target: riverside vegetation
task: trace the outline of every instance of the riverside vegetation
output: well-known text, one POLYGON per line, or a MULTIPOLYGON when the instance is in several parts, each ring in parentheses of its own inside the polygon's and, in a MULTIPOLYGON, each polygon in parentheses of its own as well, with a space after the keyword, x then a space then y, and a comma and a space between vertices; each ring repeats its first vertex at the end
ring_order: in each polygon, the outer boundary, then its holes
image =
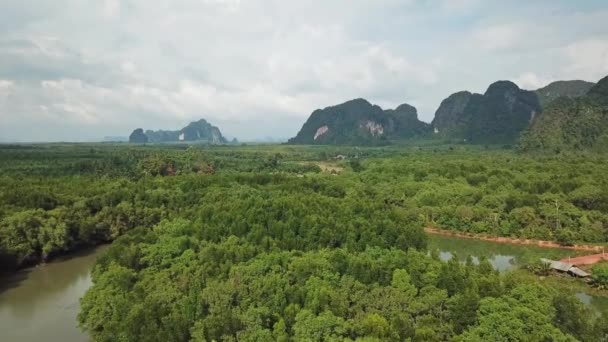
MULTIPOLYGON (((24 146, 0 145, 0 262, 4 271, 38 262, 87 246, 114 241, 93 270, 93 286, 81 301, 80 325, 96 341, 267 341, 372 341, 511 340, 598 341, 608 336, 607 318, 595 316, 570 294, 527 277, 497 274, 486 260, 461 264, 455 259, 445 262, 426 246, 425 226, 493 235, 555 240, 565 244, 579 242, 602 243, 608 241, 608 191, 605 179, 608 164, 601 155, 528 156, 507 151, 445 146, 397 146, 372 148, 285 146, 184 146, 67 145, 57 144, 24 146), (339 175, 320 171, 319 162, 336 164, 339 175)), ((597 282, 607 279, 601 271, 597 282)))

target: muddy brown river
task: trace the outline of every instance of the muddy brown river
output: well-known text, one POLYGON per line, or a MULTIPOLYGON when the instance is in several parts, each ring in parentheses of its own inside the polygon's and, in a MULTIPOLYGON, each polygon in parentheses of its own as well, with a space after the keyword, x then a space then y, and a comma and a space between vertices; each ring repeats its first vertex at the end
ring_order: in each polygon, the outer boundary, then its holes
POLYGON ((46 264, 20 271, 18 273, 0 278, 0 340, 25 342, 52 341, 80 342, 89 341, 88 337, 77 327, 76 317, 79 311, 79 300, 91 284, 90 272, 96 258, 107 246, 103 246, 46 264))
MULTIPOLYGON (((0 342, 9 341, 49 341, 82 342, 89 341, 89 337, 78 328, 76 318, 79 311, 79 300, 91 285, 90 273, 96 258, 108 246, 104 246, 36 267, 23 270, 17 273, 0 279, 0 342)), ((467 240, 442 236, 429 236, 429 249, 438 249, 442 259, 449 259, 452 255, 456 255, 463 260, 468 253, 476 259, 482 256, 486 256, 497 270, 506 271, 541 257, 545 257, 557 259, 569 256, 572 252, 568 251, 524 246, 498 244, 490 242, 467 240)), ((589 296, 583 292, 576 295, 585 303, 599 312, 608 314, 608 298, 589 296)))

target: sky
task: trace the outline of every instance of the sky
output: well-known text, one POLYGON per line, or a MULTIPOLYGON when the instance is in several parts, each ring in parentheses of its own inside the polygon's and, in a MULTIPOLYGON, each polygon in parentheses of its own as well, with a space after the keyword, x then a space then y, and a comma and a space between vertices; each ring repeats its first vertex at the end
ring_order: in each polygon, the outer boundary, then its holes
POLYGON ((536 89, 556 80, 580 79, 594 82, 608 74, 608 2, 604 0, 573 1, 569 0, 506 1, 480 0, 305 0, 0 0, 0 141, 99 141, 105 136, 128 136, 134 128, 176 130, 201 117, 218 126, 225 135, 244 141, 267 137, 284 138, 294 136, 312 111, 359 97, 389 109, 405 102, 417 107, 420 119, 429 123, 441 101, 452 93, 463 90, 483 93, 492 82, 510 79, 525 89, 536 89))

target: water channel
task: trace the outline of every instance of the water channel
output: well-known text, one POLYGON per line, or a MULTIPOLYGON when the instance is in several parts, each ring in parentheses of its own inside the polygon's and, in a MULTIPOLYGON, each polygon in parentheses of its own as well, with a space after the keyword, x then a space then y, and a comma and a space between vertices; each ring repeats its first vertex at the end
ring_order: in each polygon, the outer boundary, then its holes
MULTIPOLYGON (((91 284, 90 272, 97 257, 108 247, 104 246, 43 265, 23 270, 15 274, 0 278, 0 330, 3 341, 59 341, 74 342, 89 341, 88 337, 78 328, 76 319, 79 309, 79 300, 91 284)), ((547 249, 531 246, 511 245, 441 236, 429 236, 429 248, 439 250, 441 259, 447 260, 455 255, 463 260, 470 254, 476 259, 482 256, 486 257, 498 271, 506 271, 542 257, 558 259, 576 255, 572 250, 547 249)), ((608 298, 591 296, 580 291, 577 296, 585 303, 599 312, 608 313, 608 298)))
POLYGON ((79 311, 79 299, 91 285, 90 272, 98 255, 104 251, 108 246, 102 246, 42 265, 22 270, 14 274, 0 278, 0 340, 7 341, 33 342, 38 341, 61 341, 72 342, 89 341, 88 337, 77 326, 76 317, 79 311))

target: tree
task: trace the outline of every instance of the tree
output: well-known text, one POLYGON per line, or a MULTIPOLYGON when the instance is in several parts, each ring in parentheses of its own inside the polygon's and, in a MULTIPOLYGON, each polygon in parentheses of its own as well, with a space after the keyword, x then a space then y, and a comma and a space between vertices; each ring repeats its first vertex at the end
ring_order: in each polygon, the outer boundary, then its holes
POLYGON ((462 341, 542 341, 546 340, 557 341, 576 341, 573 337, 565 334, 552 324, 551 320, 554 314, 554 310, 544 288, 524 285, 514 289, 508 294, 500 298, 487 297, 480 301, 479 311, 479 324, 471 327, 464 332, 458 339, 462 341))
POLYGON ((343 336, 346 331, 343 319, 335 316, 330 311, 326 311, 316 316, 311 311, 303 309, 296 317, 296 322, 294 326, 294 336, 297 340, 306 341, 327 341, 336 339, 343 336))
POLYGON ((348 163, 349 163, 349 165, 354 172, 360 172, 364 170, 364 168, 359 159, 350 159, 348 163))
POLYGON ((579 299, 572 296, 565 296, 557 295, 553 300, 553 305, 555 308, 556 312, 553 324, 565 333, 570 334, 583 341, 592 340, 591 336, 593 327, 590 322, 593 322, 593 316, 589 310, 583 306, 579 299))
POLYGON ((575 233, 571 230, 567 228, 561 228, 557 230, 556 234, 556 238, 560 245, 567 246, 572 246, 575 242, 575 233))
POLYGON ((411 283, 411 278, 407 271, 403 269, 396 269, 393 273, 392 277, 391 286, 397 289, 405 296, 409 298, 412 298, 416 296, 418 291, 416 287, 411 283))
POLYGON ((455 332, 459 335, 461 333, 470 326, 474 325, 477 321, 477 311, 479 307, 479 303, 480 299, 479 295, 472 290, 468 290, 463 293, 459 293, 448 300, 447 305, 449 309, 449 315, 450 319, 453 323, 455 332))
POLYGON ((601 288, 608 288, 608 264, 598 264, 592 267, 592 275, 593 283, 597 286, 601 288))

